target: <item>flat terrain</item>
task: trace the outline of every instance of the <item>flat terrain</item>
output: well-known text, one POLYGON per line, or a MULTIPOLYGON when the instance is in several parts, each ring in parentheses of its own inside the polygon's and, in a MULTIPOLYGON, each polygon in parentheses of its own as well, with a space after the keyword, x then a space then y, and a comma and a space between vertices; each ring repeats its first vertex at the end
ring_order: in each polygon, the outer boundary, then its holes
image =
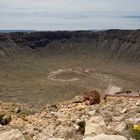
POLYGON ((13 59, 9 59, 0 60, 0 67, 1 65, 0 74, 0 96, 3 100, 10 101, 14 101, 23 103, 27 103, 36 106, 42 106, 48 103, 52 103, 69 99, 73 98, 76 94, 83 94, 84 91, 96 88, 96 89, 103 90, 111 83, 121 86, 128 89, 134 89, 139 90, 140 80, 140 70, 130 66, 126 66, 122 64, 114 65, 110 63, 108 64, 97 63, 97 61, 82 58, 80 61, 80 59, 64 57, 60 58, 61 57, 53 58, 38 58, 38 59, 31 57, 26 58, 18 58, 17 60, 13 59), (49 76, 54 72, 59 72, 53 78, 55 77, 55 79, 51 79, 49 76), (70 69, 72 71, 65 71, 70 69))

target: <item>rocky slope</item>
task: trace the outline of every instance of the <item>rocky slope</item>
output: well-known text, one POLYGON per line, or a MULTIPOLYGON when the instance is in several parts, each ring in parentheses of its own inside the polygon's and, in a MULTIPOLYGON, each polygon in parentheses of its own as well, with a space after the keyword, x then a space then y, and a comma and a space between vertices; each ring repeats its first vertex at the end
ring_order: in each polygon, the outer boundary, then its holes
POLYGON ((7 119, 7 124, 0 124, 0 140, 101 140, 99 139, 108 140, 129 140, 133 138, 140 139, 140 131, 133 129, 133 126, 139 126, 140 122, 140 109, 139 111, 140 103, 140 98, 120 97, 109 97, 105 100, 102 99, 100 103, 98 104, 89 105, 87 102, 75 103, 75 101, 81 101, 81 97, 75 97, 72 101, 51 105, 46 105, 43 110, 39 111, 32 109, 27 106, 15 103, 8 103, 0 102, 1 106, 0 107, 0 117, 5 114, 5 119, 7 119), (8 115, 12 118, 9 121, 9 119, 8 115))
POLYGON ((40 32, 18 33, 1 33, 0 36, 0 54, 3 55, 10 55, 23 52, 27 53, 28 51, 42 55, 57 55, 64 54, 85 55, 88 57, 92 56, 93 57, 94 57, 100 54, 107 57, 116 58, 122 58, 128 61, 134 62, 139 62, 140 60, 140 30, 109 30, 105 31, 96 32, 88 31, 79 31, 71 32, 67 31, 55 32, 40 32))

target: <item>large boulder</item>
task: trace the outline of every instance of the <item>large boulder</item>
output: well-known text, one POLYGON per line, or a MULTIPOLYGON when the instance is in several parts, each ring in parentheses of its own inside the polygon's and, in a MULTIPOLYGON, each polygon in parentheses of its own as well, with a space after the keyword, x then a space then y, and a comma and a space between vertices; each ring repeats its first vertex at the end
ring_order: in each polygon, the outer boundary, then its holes
POLYGON ((87 102, 91 105, 95 104, 99 104, 100 102, 100 93, 98 91, 94 90, 95 91, 89 91, 85 92, 83 99, 84 98, 83 100, 87 102))
POLYGON ((122 87, 120 87, 110 84, 108 88, 106 89, 105 94, 105 95, 110 96, 112 96, 119 92, 121 92, 123 90, 122 87))
POLYGON ((82 140, 126 140, 128 139, 124 137, 119 135, 109 135, 101 134, 99 135, 98 135, 94 137, 87 137, 82 140))
POLYGON ((7 131, 0 134, 0 140, 25 140, 24 136, 23 135, 19 130, 15 129, 12 130, 8 131, 7 131))

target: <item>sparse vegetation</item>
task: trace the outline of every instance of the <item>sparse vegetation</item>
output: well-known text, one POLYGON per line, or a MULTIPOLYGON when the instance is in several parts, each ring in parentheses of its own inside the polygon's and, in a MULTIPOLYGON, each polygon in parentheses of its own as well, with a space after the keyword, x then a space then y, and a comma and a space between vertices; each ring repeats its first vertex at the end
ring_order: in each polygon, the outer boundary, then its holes
POLYGON ((135 139, 136 140, 140 140, 140 130, 134 130, 133 127, 132 127, 129 132, 131 137, 135 139))

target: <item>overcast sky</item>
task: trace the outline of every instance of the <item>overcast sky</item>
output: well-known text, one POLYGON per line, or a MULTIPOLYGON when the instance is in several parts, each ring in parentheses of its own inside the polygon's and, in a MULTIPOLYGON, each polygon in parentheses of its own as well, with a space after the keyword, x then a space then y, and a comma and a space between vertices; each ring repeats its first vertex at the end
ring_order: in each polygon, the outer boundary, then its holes
POLYGON ((113 28, 128 29, 140 29, 140 0, 0 0, 0 29, 22 29, 45 30, 68 30, 99 29, 109 29, 113 28))

